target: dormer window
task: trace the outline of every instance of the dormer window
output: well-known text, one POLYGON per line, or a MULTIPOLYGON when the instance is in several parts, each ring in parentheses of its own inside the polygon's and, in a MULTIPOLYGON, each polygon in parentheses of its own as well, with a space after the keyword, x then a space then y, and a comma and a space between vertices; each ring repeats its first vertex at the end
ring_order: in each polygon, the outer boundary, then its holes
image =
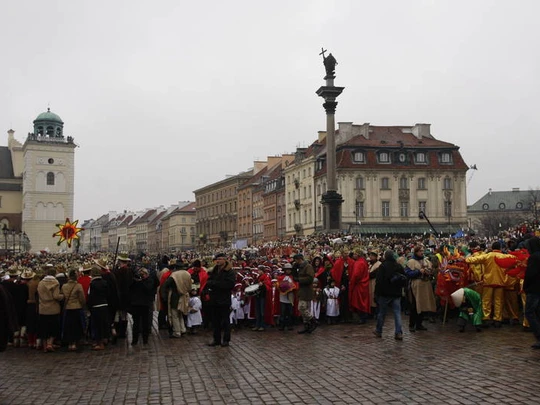
POLYGON ((423 152, 418 152, 417 154, 416 152, 415 159, 416 163, 422 164, 426 163, 426 154, 423 152))
POLYGON ((380 152, 378 155, 379 164, 380 163, 390 163, 390 157, 388 152, 380 152))
POLYGON ((365 161, 365 157, 364 152, 354 152, 353 155, 353 162, 356 163, 364 163, 365 161))
POLYGON ((451 154, 448 152, 442 152, 440 156, 440 162, 443 164, 448 164, 452 163, 452 161, 451 154))

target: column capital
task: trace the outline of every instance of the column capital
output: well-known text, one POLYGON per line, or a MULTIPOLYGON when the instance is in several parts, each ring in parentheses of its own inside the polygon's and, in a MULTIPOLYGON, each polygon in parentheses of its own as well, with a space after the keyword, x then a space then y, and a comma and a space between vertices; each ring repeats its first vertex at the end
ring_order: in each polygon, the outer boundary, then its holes
POLYGON ((327 114, 335 114, 336 109, 338 102, 336 101, 325 101, 327 102, 323 103, 323 107, 324 107, 327 114))

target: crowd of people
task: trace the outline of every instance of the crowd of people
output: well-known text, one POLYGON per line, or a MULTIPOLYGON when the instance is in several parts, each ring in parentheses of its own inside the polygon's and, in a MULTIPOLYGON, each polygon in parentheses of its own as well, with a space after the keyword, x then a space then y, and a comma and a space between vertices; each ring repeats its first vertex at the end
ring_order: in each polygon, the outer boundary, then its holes
POLYGON ((433 237, 383 238, 318 234, 305 238, 294 238, 245 249, 223 249, 216 253, 191 251, 157 257, 120 253, 117 257, 96 253, 77 255, 26 254, 3 261, 0 289, 0 349, 27 347, 48 353, 59 350, 80 351, 87 345, 97 352, 131 335, 130 345, 148 345, 155 313, 159 327, 173 339, 205 330, 213 331, 209 346, 229 347, 232 328, 262 333, 271 328, 284 333, 297 329, 297 334, 311 334, 321 325, 328 327, 340 323, 373 324, 373 336, 382 338, 388 306, 392 308, 395 340, 403 340, 402 316, 408 316, 408 333, 426 332, 428 322, 446 322, 453 316, 461 333, 470 323, 478 333, 489 327, 499 328, 505 323, 522 325, 524 330, 533 332, 536 339, 533 348, 540 349, 540 238, 526 231, 503 235, 492 241, 469 238, 440 240, 433 237))

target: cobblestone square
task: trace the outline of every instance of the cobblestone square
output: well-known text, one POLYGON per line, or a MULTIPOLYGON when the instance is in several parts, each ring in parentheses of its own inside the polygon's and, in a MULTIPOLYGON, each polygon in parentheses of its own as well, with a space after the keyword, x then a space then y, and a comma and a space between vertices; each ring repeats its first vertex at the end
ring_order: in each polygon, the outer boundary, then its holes
POLYGON ((148 346, 129 346, 127 338, 101 352, 93 352, 87 347, 76 353, 61 350, 47 354, 33 350, 10 348, 0 355, 0 404, 232 404, 467 404, 490 403, 537 404, 540 366, 540 352, 529 348, 534 340, 530 333, 524 333, 520 326, 505 325, 500 329, 488 329, 478 334, 471 328, 460 334, 452 319, 447 325, 427 323, 429 331, 405 332, 403 342, 394 340, 391 316, 381 339, 373 336, 374 320, 365 324, 322 325, 312 335, 299 335, 294 331, 268 329, 264 332, 254 332, 247 328, 234 331, 230 347, 206 347, 212 335, 204 331, 178 339, 170 339, 165 331, 158 331, 155 326, 148 346))

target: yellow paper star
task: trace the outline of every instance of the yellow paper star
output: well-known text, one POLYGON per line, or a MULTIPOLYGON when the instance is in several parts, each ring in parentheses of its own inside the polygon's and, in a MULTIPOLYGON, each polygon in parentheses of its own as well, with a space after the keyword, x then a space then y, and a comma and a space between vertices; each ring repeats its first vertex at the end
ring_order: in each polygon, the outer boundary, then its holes
POLYGON ((56 245, 60 245, 63 241, 66 241, 68 247, 70 247, 74 239, 79 239, 79 233, 85 228, 77 228, 78 220, 74 221, 75 222, 70 222, 69 218, 66 218, 65 224, 55 224, 60 230, 53 234, 53 237, 58 237, 60 238, 56 245))

